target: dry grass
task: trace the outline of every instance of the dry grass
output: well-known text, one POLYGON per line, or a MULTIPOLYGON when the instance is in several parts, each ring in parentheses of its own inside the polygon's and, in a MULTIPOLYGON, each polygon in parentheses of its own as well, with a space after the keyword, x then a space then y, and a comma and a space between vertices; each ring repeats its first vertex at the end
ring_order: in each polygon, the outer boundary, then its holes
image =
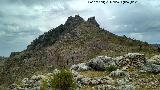
POLYGON ((106 76, 108 74, 106 72, 102 71, 82 71, 84 72, 80 72, 80 74, 87 77, 92 77, 90 78, 95 77, 99 77, 106 76))
POLYGON ((83 87, 79 90, 96 90, 91 87, 93 86, 87 86, 89 85, 83 87))

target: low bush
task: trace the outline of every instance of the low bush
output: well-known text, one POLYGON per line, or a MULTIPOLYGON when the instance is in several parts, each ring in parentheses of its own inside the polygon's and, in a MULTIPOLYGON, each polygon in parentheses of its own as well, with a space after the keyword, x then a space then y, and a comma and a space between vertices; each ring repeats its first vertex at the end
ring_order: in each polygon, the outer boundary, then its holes
POLYGON ((113 66, 106 67, 105 71, 109 72, 116 71, 118 68, 119 67, 115 66, 111 65, 113 66))
POLYGON ((52 79, 51 80, 51 86, 53 90, 75 90, 76 88, 76 84, 73 78, 73 77, 72 73, 68 70, 63 70, 65 69, 61 70, 60 71, 60 72, 54 75, 52 79))
POLYGON ((73 78, 73 77, 72 73, 68 70, 62 69, 63 70, 58 70, 58 72, 54 72, 52 75, 46 76, 48 77, 41 81, 41 83, 40 90, 75 90, 76 88, 76 84, 73 78))

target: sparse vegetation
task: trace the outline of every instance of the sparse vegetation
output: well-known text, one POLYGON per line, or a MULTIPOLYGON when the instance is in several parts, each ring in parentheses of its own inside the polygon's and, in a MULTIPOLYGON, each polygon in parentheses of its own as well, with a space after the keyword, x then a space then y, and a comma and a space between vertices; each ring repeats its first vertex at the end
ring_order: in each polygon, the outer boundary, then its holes
POLYGON ((110 65, 112 66, 106 67, 105 71, 110 72, 114 71, 118 69, 119 68, 113 65, 110 65))

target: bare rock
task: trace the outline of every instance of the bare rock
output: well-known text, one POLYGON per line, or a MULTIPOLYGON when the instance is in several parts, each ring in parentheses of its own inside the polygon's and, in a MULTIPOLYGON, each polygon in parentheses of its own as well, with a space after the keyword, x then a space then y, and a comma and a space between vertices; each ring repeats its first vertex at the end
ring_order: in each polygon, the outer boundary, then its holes
POLYGON ((110 74, 111 77, 129 77, 129 74, 127 72, 117 69, 116 71, 112 71, 110 74))
POLYGON ((85 64, 87 63, 79 63, 81 64, 73 65, 72 65, 70 69, 72 70, 79 71, 86 71, 92 69, 90 67, 85 64))
POLYGON ((144 54, 134 53, 130 53, 126 54, 126 55, 115 58, 116 59, 116 63, 118 66, 125 67, 123 66, 132 67, 142 67, 146 62, 146 60, 144 54))

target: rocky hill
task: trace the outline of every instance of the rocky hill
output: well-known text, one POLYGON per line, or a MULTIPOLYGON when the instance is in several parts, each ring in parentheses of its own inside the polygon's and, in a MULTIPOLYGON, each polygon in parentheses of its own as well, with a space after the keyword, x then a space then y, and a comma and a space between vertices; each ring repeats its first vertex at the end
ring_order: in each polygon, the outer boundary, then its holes
POLYGON ((70 67, 71 65, 80 63, 85 62, 99 55, 105 55, 114 57, 116 56, 125 54, 129 52, 138 52, 143 53, 149 57, 158 52, 156 48, 149 44, 138 40, 134 40, 125 36, 118 36, 106 30, 102 29, 95 19, 95 17, 88 18, 87 22, 81 17, 78 15, 73 16, 75 17, 70 16, 67 20, 64 25, 61 25, 41 35, 36 39, 29 45, 28 45, 27 49, 21 52, 15 52, 10 55, 9 60, 6 61, 5 66, 3 69, 2 73, 0 73, 0 84, 3 85, 9 85, 24 78, 25 77, 29 77, 36 73, 43 73, 50 72, 54 69, 58 67, 70 67))

